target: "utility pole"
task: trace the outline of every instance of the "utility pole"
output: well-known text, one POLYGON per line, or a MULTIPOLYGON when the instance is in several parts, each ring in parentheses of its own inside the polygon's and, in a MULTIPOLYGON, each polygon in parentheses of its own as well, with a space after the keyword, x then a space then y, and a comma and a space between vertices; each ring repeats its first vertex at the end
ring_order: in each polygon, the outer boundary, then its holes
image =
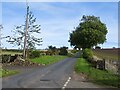
POLYGON ((25 31, 24 35, 25 33, 24 42, 24 47, 23 54, 23 58, 26 59, 27 55, 27 41, 28 29, 28 18, 29 8, 27 0, 26 1, 26 5, 27 9, 26 16, 26 24, 25 31))

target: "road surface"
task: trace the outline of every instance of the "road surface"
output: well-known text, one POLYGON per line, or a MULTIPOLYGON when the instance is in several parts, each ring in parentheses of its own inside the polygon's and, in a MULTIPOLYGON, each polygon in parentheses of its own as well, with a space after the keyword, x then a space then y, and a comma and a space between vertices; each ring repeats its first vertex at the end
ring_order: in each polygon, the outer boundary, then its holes
POLYGON ((75 62, 77 58, 67 58, 59 62, 43 67, 39 67, 35 68, 36 67, 31 68, 27 68, 22 70, 22 73, 21 73, 11 76, 3 78, 2 83, 2 88, 62 88, 60 89, 69 88, 98 88, 102 87, 89 82, 84 82, 82 81, 82 77, 78 77, 81 79, 78 80, 74 78, 77 76, 73 75, 73 67, 75 62))

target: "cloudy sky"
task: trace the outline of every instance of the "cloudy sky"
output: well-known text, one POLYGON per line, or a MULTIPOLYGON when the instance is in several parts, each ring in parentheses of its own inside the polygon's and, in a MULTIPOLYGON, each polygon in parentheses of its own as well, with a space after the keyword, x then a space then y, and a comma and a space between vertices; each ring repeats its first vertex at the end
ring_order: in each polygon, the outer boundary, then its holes
MULTIPOLYGON (((37 18, 37 22, 36 23, 41 25, 41 34, 37 37, 42 37, 43 39, 43 41, 42 46, 37 47, 38 49, 42 49, 46 48, 50 45, 56 46, 57 47, 66 46, 70 48, 72 48, 71 47, 68 41, 69 39, 69 33, 74 30, 74 27, 79 26, 77 25, 81 22, 79 20, 81 19, 83 15, 94 15, 101 18, 100 19, 101 21, 106 24, 108 31, 107 38, 107 42, 100 46, 104 47, 102 48, 111 47, 118 47, 118 3, 116 2, 29 2, 30 9, 33 13, 36 18, 37 18)), ((15 25, 16 26, 19 25, 24 24, 25 19, 26 7, 26 3, 24 2, 2 2, 0 5, 2 6, 0 10, 2 13, 1 15, 0 13, 0 17, 2 17, 2 23, 4 27, 4 28, 2 31, 2 35, 4 36, 8 35, 12 35, 11 29, 12 30, 13 30, 15 25)), ((2 47, 13 48, 17 48, 19 47, 14 47, 8 43, 5 42, 5 40, 2 40, 2 47)))

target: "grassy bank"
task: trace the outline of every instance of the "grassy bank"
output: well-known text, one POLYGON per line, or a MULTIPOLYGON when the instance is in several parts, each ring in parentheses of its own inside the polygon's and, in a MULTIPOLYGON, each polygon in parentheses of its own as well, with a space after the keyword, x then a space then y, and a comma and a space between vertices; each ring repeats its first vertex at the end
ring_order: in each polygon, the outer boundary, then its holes
POLYGON ((54 63, 64 59, 64 58, 68 58, 66 56, 62 56, 56 55, 58 56, 40 56, 39 58, 35 58, 30 61, 41 64, 45 64, 46 65, 54 63))
POLYGON ((0 77, 4 77, 16 74, 19 72, 17 71, 12 70, 0 69, 0 70, 0 77))
POLYGON ((113 74, 107 71, 96 69, 92 67, 91 66, 85 59, 81 58, 79 58, 76 63, 75 66, 75 70, 77 73, 81 73, 81 72, 87 75, 88 79, 89 79, 93 82, 98 83, 96 84, 108 85, 118 87, 119 84, 120 86, 120 77, 116 76, 118 75, 113 75, 113 74))

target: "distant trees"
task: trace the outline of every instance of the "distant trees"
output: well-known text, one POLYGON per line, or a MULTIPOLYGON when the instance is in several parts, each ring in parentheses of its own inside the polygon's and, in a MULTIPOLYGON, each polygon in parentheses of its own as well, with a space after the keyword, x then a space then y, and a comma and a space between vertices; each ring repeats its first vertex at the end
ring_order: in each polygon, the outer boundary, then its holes
POLYGON ((52 46, 48 46, 48 53, 52 55, 58 54, 57 53, 58 51, 56 47, 51 45, 52 46))
POLYGON ((59 49, 60 50, 59 55, 67 55, 68 53, 67 49, 69 48, 64 46, 59 49))
POLYGON ((56 47, 51 45, 52 46, 48 46, 48 49, 47 54, 50 55, 67 55, 68 53, 67 49, 69 48, 64 46, 63 47, 57 48, 56 47))
POLYGON ((56 47, 51 45, 52 46, 48 46, 49 50, 53 51, 51 52, 56 52, 57 48, 56 47))
POLYGON ((101 49, 101 47, 100 46, 96 46, 95 49, 101 49))
POLYGON ((92 48, 93 46, 97 46, 99 44, 103 44, 106 40, 107 29, 105 24, 101 22, 99 17, 91 16, 87 16, 83 15, 83 16, 80 23, 79 24, 75 29, 76 30, 71 32, 73 33, 70 33, 70 36, 69 41, 72 47, 73 46, 74 46, 80 49, 81 48, 85 49, 86 48, 92 48))

